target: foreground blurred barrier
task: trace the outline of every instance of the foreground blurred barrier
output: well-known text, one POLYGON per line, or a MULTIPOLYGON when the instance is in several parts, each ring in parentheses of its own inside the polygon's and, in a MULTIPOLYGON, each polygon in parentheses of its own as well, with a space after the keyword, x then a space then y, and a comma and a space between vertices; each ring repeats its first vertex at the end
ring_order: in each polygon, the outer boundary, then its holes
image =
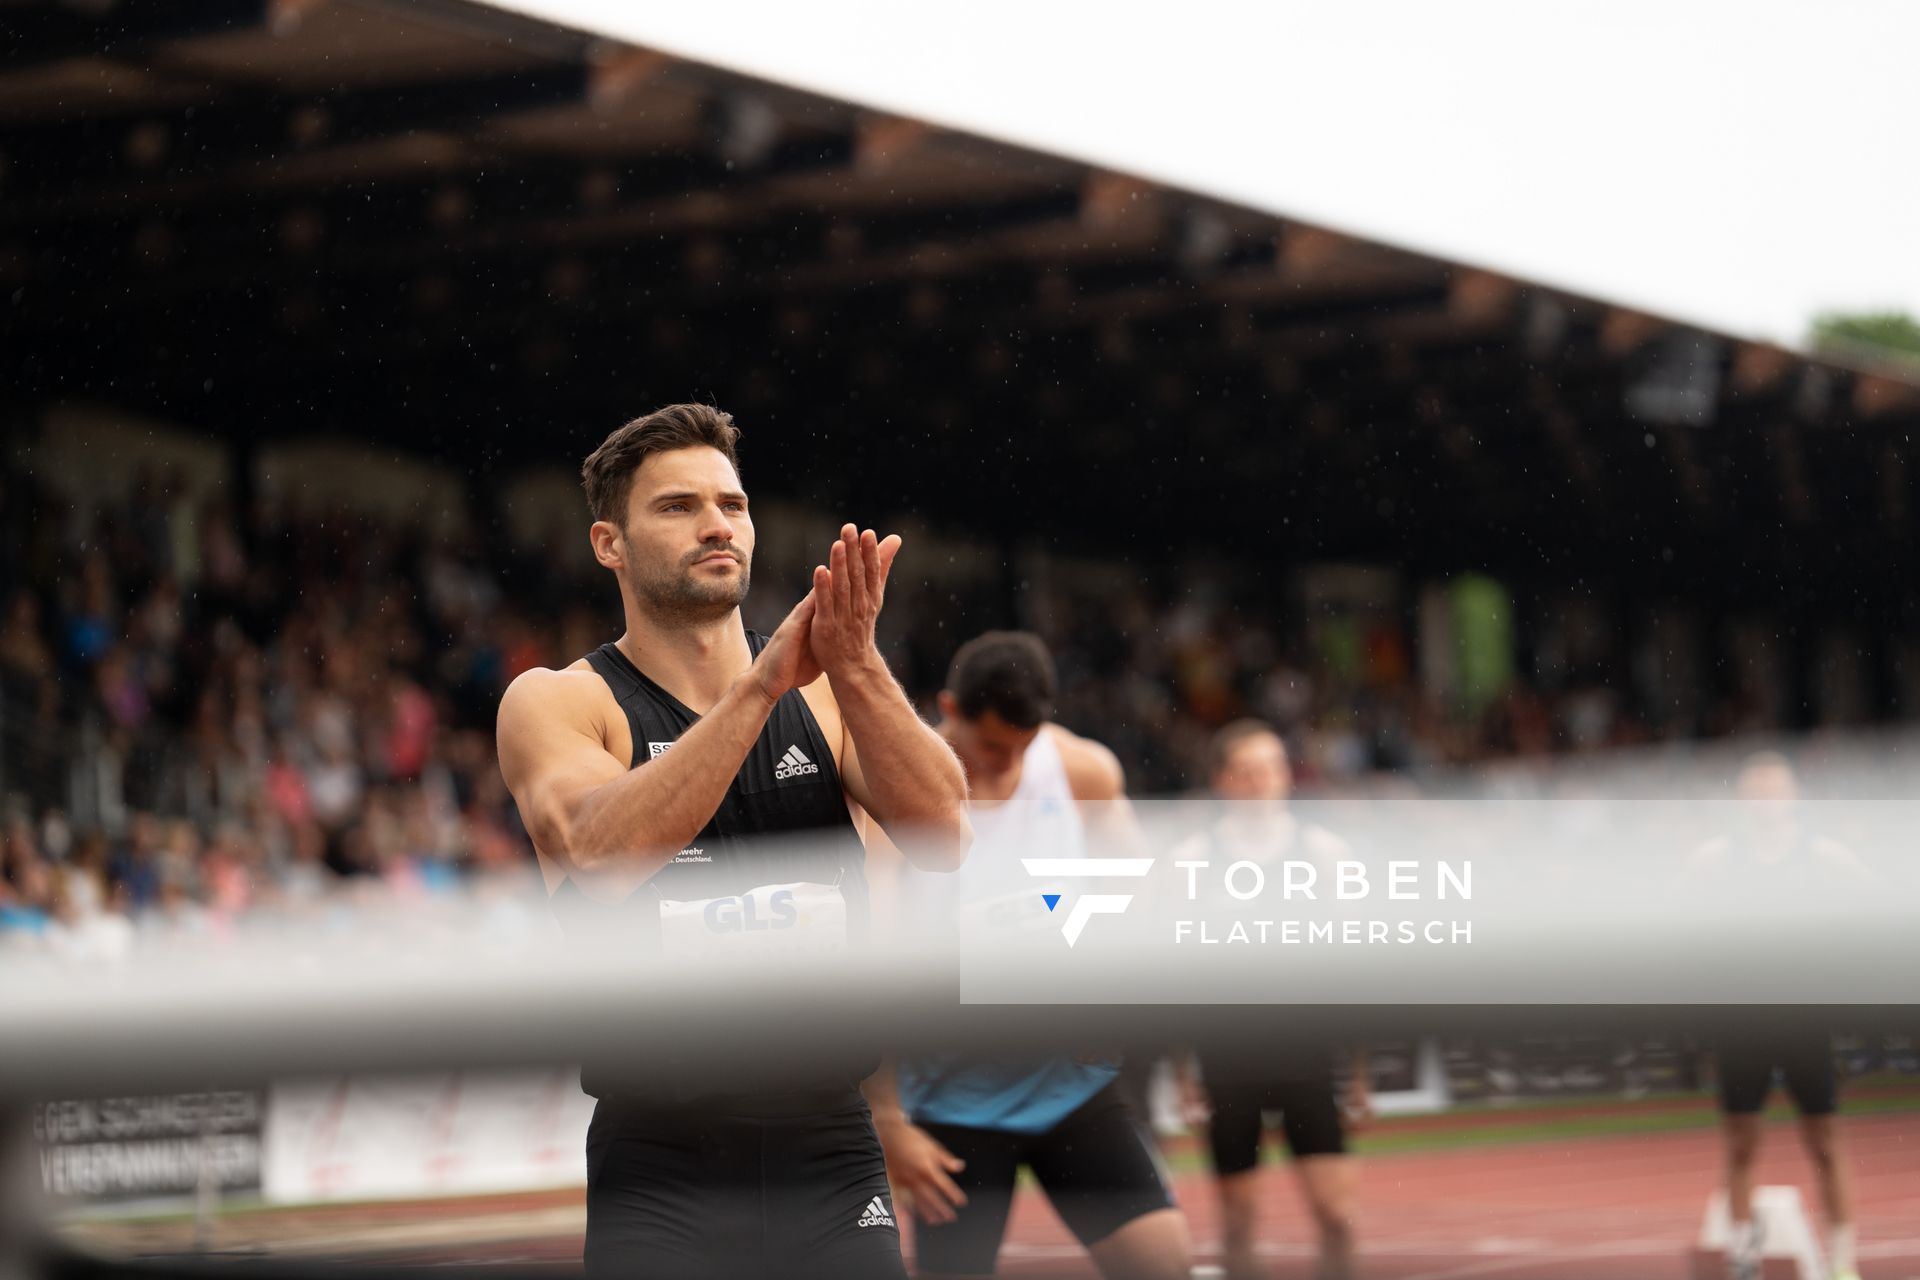
POLYGON ((1709 1036, 1728 1019, 1777 1023, 1791 1009, 1829 1028, 1907 1032, 1920 998, 1920 886, 1911 838, 1920 804, 1883 800, 1814 801, 1790 807, 1589 795, 1520 801, 1371 800, 1295 806, 1281 818, 1338 835, 1333 858, 1261 857, 1259 840, 1208 844, 1229 823, 1270 824, 1277 816, 1196 804, 1142 805, 1137 823, 1082 860, 982 859, 945 878, 872 868, 871 909, 861 886, 715 884, 714 898, 666 904, 648 891, 556 921, 537 885, 432 905, 365 898, 293 917, 252 919, 226 935, 153 936, 123 962, 80 964, 49 954, 10 954, 0 994, 0 1094, 23 1098, 203 1090, 325 1073, 618 1062, 638 1073, 715 1071, 743 1063, 777 1075, 860 1052, 940 1044, 987 1052, 1224 1035, 1483 1036, 1549 1030, 1709 1036))

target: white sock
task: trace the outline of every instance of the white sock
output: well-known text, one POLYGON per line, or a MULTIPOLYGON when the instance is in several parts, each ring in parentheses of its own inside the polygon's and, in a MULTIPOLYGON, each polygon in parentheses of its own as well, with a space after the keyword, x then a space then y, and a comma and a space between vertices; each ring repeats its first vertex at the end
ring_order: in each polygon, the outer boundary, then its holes
POLYGON ((1843 1274, 1857 1269, 1855 1254, 1855 1229, 1851 1224, 1835 1225, 1830 1232, 1830 1269, 1834 1272, 1843 1274))
POLYGON ((1729 1252, 1733 1257, 1743 1259, 1753 1257, 1759 1253, 1761 1244, 1759 1230, 1754 1220, 1737 1220, 1732 1222, 1729 1237, 1729 1252))

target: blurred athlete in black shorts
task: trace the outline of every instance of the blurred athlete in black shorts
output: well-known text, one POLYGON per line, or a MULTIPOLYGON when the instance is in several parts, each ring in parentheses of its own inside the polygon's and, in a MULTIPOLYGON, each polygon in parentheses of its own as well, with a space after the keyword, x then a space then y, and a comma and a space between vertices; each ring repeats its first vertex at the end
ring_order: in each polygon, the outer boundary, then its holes
MULTIPOLYGON (((1752 1211, 1755 1168, 1762 1138, 1764 1109, 1777 1071, 1800 1115, 1801 1138, 1816 1172, 1829 1235, 1830 1280, 1857 1280, 1851 1184, 1838 1129, 1837 1076, 1829 1030, 1819 1027, 1745 1028, 1719 1037, 1716 1054, 1725 1146, 1728 1208, 1730 1221, 1729 1272, 1736 1280, 1758 1280, 1765 1243, 1752 1211)), ((1736 792, 1742 802, 1739 829, 1694 851, 1685 870, 1686 887, 1695 891, 1755 893, 1759 900, 1814 902, 1839 886, 1872 886, 1872 874, 1847 847, 1808 831, 1797 816, 1798 782, 1787 759, 1768 751, 1748 758, 1737 777, 1736 792)))
MULTIPOLYGON (((1321 1280, 1345 1280, 1353 1274, 1355 1244, 1352 1223, 1354 1176, 1346 1145, 1346 1128, 1370 1117, 1371 1105, 1365 1051, 1356 1051, 1345 1098, 1338 1097, 1331 1044, 1290 1036, 1286 1027, 1250 1026, 1247 1035, 1196 1046, 1198 1080, 1191 1062, 1179 1066, 1184 1108, 1190 1124, 1205 1125, 1221 1200, 1226 1268, 1229 1280, 1255 1280, 1266 1273, 1254 1250, 1260 1192, 1258 1164, 1266 1114, 1277 1112, 1298 1179, 1319 1233, 1321 1280)), ((1315 862, 1321 883, 1332 883, 1345 845, 1328 831, 1300 821, 1285 809, 1293 781, 1284 743, 1268 725, 1248 719, 1223 727, 1212 740, 1210 782, 1213 795, 1229 803, 1219 821, 1178 848, 1172 862, 1204 860, 1219 868, 1240 860, 1270 865, 1288 860, 1315 862)))
MULTIPOLYGON (((803 598, 769 638, 745 631, 738 608, 747 591, 755 535, 735 463, 732 419, 709 406, 680 404, 615 430, 583 465, 595 555, 618 579, 626 633, 562 670, 532 669, 512 683, 498 713, 499 758, 563 921, 603 917, 664 968, 683 956, 777 955, 788 928, 807 934, 802 947, 843 946, 866 928, 864 857, 848 802, 871 814, 908 858, 928 870, 956 868, 971 842, 964 775, 952 751, 916 714, 874 648, 874 626, 899 540, 845 528, 803 598), (791 832, 809 836, 799 845, 755 840, 791 832)), ((831 1070, 798 1072, 771 1051, 758 1061, 676 1068, 590 1063, 582 1083, 600 1099, 589 1133, 586 1262, 591 1274, 630 1276, 904 1277, 900 1241, 880 1146, 858 1084, 879 1058, 851 1047, 831 1070)))

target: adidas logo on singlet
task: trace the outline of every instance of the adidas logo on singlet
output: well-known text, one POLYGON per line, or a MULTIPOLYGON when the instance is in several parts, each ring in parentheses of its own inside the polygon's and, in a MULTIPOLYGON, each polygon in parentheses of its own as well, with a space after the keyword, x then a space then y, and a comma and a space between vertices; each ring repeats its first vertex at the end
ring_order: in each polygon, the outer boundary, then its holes
POLYGON ((790 746, 776 767, 775 778, 782 781, 808 774, 818 774, 819 768, 796 746, 790 746))
POLYGON ((880 1198, 876 1195, 864 1208, 857 1225, 861 1228, 876 1226, 896 1227, 895 1221, 880 1198))

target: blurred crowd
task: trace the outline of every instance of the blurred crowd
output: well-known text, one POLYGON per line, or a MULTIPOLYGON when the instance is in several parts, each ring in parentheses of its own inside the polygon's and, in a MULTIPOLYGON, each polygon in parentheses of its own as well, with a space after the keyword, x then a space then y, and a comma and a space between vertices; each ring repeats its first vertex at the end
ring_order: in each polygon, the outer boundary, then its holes
MULTIPOLYGON (((1190 793, 1204 787, 1208 744, 1214 731, 1237 718, 1254 717, 1273 725, 1287 742, 1297 785, 1309 791, 1343 791, 1499 761, 1539 764, 1572 754, 1645 744, 1683 733, 1681 722, 1652 723, 1597 672, 1577 672, 1559 688, 1543 689, 1516 674, 1490 697, 1439 697, 1424 688, 1415 669, 1415 641, 1405 620, 1392 612, 1349 611, 1320 620, 1308 635, 1272 597, 1186 579, 1178 593, 1139 578, 1083 585, 1064 573, 1026 607, 1021 624, 1043 635, 1055 657, 1060 683, 1059 720, 1111 746, 1125 765, 1131 791, 1152 796, 1190 793)), ((964 637, 936 613, 915 613, 898 647, 896 666, 915 693, 938 689, 954 644, 964 637)), ((1776 727, 1751 717, 1728 721, 1728 732, 1757 732, 1776 727)))
MULTIPOLYGON (((181 479, 153 466, 138 473, 126 502, 79 504, 15 462, 0 468, 0 911, 0 936, 85 954, 123 950, 140 929, 222 930, 246 913, 316 900, 350 882, 421 895, 479 877, 524 873, 531 849, 495 766, 491 725, 500 691, 523 669, 567 662, 618 633, 618 598, 610 578, 577 555, 529 552, 508 541, 498 520, 474 520, 480 534, 458 537, 260 495, 193 497, 181 479)), ((1140 794, 1180 793, 1201 784, 1206 737, 1229 718, 1265 717, 1290 739, 1303 785, 1334 788, 1389 774, 1644 740, 1648 730, 1603 689, 1544 695, 1518 682, 1480 708, 1444 707, 1419 693, 1409 635, 1394 618, 1355 619, 1310 653, 1291 646, 1276 607, 1190 587, 1177 596, 1137 578, 1100 587, 1064 580, 1016 599, 987 586, 897 592, 883 641, 897 672, 928 716, 954 646, 977 630, 1020 623, 1044 633, 1059 659, 1062 722, 1112 745, 1140 794)), ((749 622, 769 629, 785 606, 764 590, 749 601, 749 622)))
POLYGON ((183 485, 154 470, 139 476, 131 501, 86 511, 16 469, 1 481, 0 772, 6 807, 0 858, 0 935, 30 936, 78 953, 123 949, 140 927, 217 931, 250 911, 320 899, 347 879, 376 878, 392 892, 429 894, 459 878, 524 870, 529 847, 494 763, 490 718, 500 690, 522 668, 551 660, 552 637, 518 625, 503 605, 503 579, 476 549, 332 512, 303 512, 261 500, 245 508, 188 497, 183 485))

